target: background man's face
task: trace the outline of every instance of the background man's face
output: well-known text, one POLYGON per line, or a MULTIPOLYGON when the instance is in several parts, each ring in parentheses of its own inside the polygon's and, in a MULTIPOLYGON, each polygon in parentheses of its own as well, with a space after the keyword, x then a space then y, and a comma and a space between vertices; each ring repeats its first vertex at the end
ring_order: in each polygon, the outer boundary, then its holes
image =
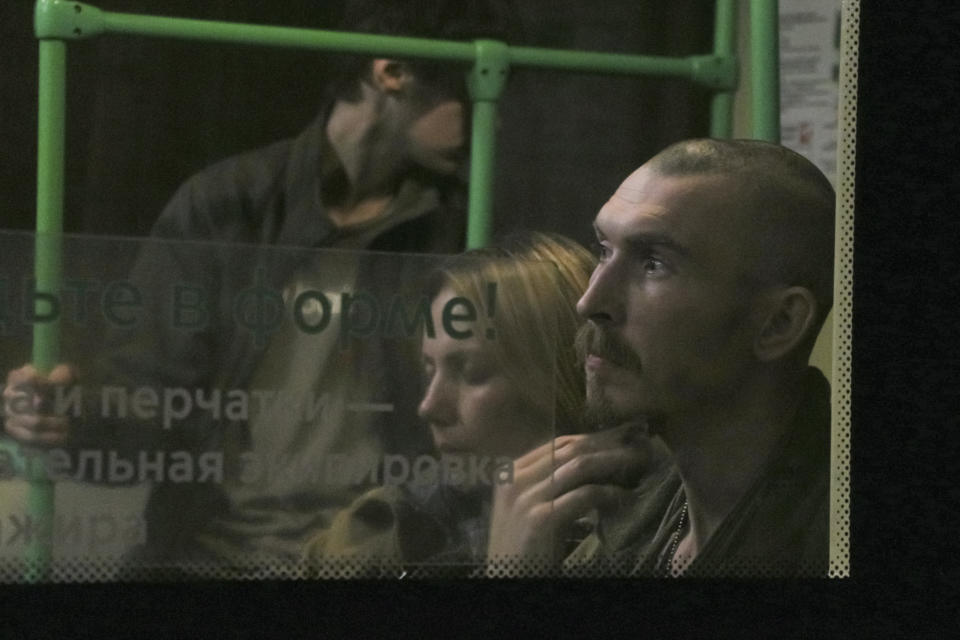
POLYGON ((750 318, 751 296, 740 277, 750 265, 741 249, 750 248, 744 227, 737 219, 737 192, 729 180, 718 176, 664 177, 642 167, 628 177, 598 214, 595 223, 601 258, 577 310, 587 321, 580 344, 585 360, 589 406, 598 413, 597 419, 614 422, 645 416, 652 418, 672 417, 721 405, 742 379, 751 359, 752 332, 750 318))
MULTIPOLYGON (((442 86, 432 82, 425 82, 415 78, 407 96, 409 124, 407 131, 408 158, 414 163, 436 173, 449 174, 457 171, 466 158, 467 148, 467 106, 462 95, 463 91, 455 92, 446 86, 450 81, 442 86)), ((463 74, 457 71, 456 80, 463 84, 463 74)))
POLYGON ((434 172, 445 174, 454 173, 464 161, 466 149, 464 105, 458 101, 447 100, 439 103, 423 113, 413 123, 409 131, 410 157, 413 162, 434 172))

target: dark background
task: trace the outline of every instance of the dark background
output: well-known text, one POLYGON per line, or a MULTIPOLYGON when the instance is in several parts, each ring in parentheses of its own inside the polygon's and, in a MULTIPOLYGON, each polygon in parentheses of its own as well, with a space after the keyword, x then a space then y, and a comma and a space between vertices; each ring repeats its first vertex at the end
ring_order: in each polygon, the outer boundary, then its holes
MULTIPOLYGON (((318 53, 159 39, 109 36, 68 45, 66 231, 118 235, 146 235, 163 206, 183 179, 216 160, 296 134, 314 118, 322 101, 325 70, 338 59, 318 53)), ((708 92, 682 80, 518 70, 514 72, 500 106, 495 202, 495 232, 522 227, 554 230, 588 242, 592 237, 590 222, 601 204, 630 171, 672 141, 709 133, 708 92)), ((529 1, 517 3, 527 45, 675 56, 712 52, 713 2, 686 0, 608 0, 599 6, 571 0, 529 1)), ((0 118, 1 201, 0 228, 33 229, 35 208, 36 86, 37 47, 32 28, 32 3, 23 1, 0 4, 3 112, 0 118)), ((336 28, 344 0, 287 0, 267 3, 260 0, 104 0, 95 4, 104 10, 266 24, 336 28)))
MULTIPOLYGON (((513 637, 951 637, 957 628, 957 515, 960 493, 954 479, 960 455, 958 396, 960 357, 957 338, 960 267, 956 247, 960 234, 960 173, 957 160, 960 88, 960 8, 955 2, 863 0, 859 89, 854 318, 852 489, 852 578, 844 580, 782 581, 541 581, 414 583, 298 583, 9 587, 2 589, 4 637, 117 637, 136 630, 144 637, 335 637, 359 635, 356 629, 374 627, 377 638, 402 634, 485 637, 509 634, 513 637)), ((23 180, 32 179, 33 168, 21 172, 23 180)))

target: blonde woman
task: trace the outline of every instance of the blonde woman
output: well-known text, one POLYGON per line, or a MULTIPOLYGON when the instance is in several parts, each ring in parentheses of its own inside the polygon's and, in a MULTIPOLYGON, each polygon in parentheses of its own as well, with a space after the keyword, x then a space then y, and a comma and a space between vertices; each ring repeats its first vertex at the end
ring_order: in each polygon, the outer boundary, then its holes
POLYGON ((510 482, 512 460, 561 434, 582 431, 584 399, 583 369, 578 364, 574 344, 579 322, 575 306, 586 287, 595 263, 594 257, 576 242, 555 234, 532 233, 513 236, 494 248, 471 251, 447 262, 432 274, 427 287, 436 332, 422 340, 424 394, 417 411, 430 430, 437 454, 436 469, 478 467, 489 481, 471 482, 470 474, 439 477, 435 483, 377 487, 363 495, 306 545, 306 559, 317 568, 337 567, 337 576, 393 575, 427 566, 434 573, 444 567, 460 573, 485 563, 493 487, 497 482, 510 482), (444 313, 453 318, 466 299, 475 308, 469 330, 454 322, 444 330, 444 313))

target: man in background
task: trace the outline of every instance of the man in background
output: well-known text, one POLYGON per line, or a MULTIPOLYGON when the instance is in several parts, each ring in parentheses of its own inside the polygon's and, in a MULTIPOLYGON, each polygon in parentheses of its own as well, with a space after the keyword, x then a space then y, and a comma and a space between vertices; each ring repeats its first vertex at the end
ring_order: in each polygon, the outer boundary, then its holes
MULTIPOLYGON (((229 422, 221 416, 191 417, 173 429, 140 428, 100 418, 92 408, 79 420, 13 410, 14 406, 41 407, 37 391, 53 383, 68 384, 77 380, 75 367, 62 365, 45 378, 29 365, 9 373, 5 391, 5 432, 25 445, 128 451, 131 458, 145 450, 154 461, 158 452, 223 453, 224 483, 155 483, 147 505, 147 542, 136 556, 141 567, 210 562, 214 567, 297 559, 303 539, 317 531, 363 487, 324 489, 297 471, 249 483, 242 460, 301 468, 300 464, 332 453, 376 456, 386 450, 413 446, 411 432, 347 420, 347 405, 366 391, 398 403, 390 424, 416 426, 414 399, 405 415, 403 398, 415 398, 409 376, 388 376, 392 364, 373 342, 348 348, 294 331, 280 331, 262 340, 237 326, 238 311, 228 306, 250 282, 250 264, 257 264, 257 284, 282 290, 285 306, 302 290, 351 291, 371 284, 389 288, 401 276, 358 259, 328 259, 300 249, 364 249, 395 252, 452 253, 462 249, 465 232, 464 187, 457 174, 468 154, 468 108, 464 68, 411 60, 351 57, 341 63, 328 100, 312 124, 297 137, 216 163, 183 183, 159 217, 128 279, 141 291, 155 292, 183 282, 208 293, 211 321, 191 331, 171 331, 168 308, 147 309, 145 325, 112 333, 97 366, 81 382, 195 391, 208 399, 215 390, 291 389, 323 400, 323 411, 313 423, 293 419, 279 398, 248 420, 229 422), (185 240, 230 243, 207 247, 181 243, 185 240)), ((486 37, 509 40, 513 17, 510 5, 496 0, 465 3, 452 0, 359 0, 350 4, 340 30, 458 40, 486 37)))

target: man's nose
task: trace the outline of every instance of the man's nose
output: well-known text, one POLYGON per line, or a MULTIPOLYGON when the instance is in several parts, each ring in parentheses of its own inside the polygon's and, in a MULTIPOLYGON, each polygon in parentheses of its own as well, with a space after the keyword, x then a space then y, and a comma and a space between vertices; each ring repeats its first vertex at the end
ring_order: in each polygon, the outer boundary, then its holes
MULTIPOLYGON (((590 280, 589 285, 576 306, 578 314, 584 319, 589 319, 602 322, 616 322, 619 315, 618 309, 622 306, 622 296, 617 296, 617 284, 616 271, 610 263, 602 263, 595 268, 590 280)), ((619 286, 623 288, 623 282, 619 286)))

